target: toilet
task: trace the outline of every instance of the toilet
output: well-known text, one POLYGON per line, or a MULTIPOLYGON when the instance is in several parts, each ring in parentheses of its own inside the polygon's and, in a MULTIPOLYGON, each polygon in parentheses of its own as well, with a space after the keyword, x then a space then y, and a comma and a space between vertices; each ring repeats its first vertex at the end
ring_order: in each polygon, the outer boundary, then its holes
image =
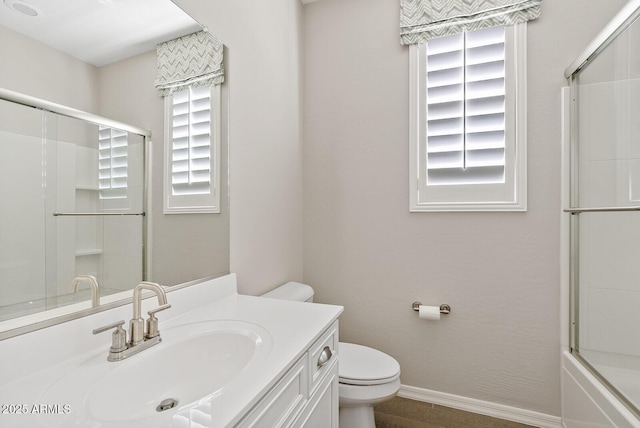
MULTIPOLYGON (((339 360, 339 424, 341 428, 375 428, 375 424, 373 406, 393 398, 398 392, 400 385, 400 367, 398 362, 390 356, 372 348, 356 344, 340 342, 338 346, 339 360)), ((294 282, 289 282, 263 295, 263 297, 287 300, 312 302, 314 294, 313 288, 305 284, 294 282)))

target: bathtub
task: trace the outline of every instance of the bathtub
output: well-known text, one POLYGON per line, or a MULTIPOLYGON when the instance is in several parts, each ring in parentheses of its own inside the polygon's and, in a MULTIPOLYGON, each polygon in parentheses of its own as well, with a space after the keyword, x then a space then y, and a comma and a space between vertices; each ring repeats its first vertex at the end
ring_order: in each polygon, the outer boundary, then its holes
MULTIPOLYGON (((568 351, 564 351, 562 355, 562 423, 564 428, 640 428, 640 420, 634 416, 620 400, 605 387, 578 359, 568 351)), ((591 354, 592 365, 600 371, 606 371, 606 377, 612 376, 611 381, 620 381, 619 389, 627 388, 624 392, 633 400, 640 400, 640 371, 634 370, 629 366, 613 366, 617 362, 613 356, 604 354, 591 354)))

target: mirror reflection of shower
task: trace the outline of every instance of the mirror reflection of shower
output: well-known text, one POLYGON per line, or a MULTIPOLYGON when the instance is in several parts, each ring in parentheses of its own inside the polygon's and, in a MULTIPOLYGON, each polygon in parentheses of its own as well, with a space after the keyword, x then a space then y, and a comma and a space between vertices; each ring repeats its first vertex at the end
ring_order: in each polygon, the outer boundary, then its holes
POLYGON ((144 136, 103 125, 34 108, 5 100, 0 100, 0 196, 3 208, 0 217, 0 321, 80 302, 87 302, 88 307, 99 306, 99 298, 129 289, 144 279, 144 136))
MULTIPOLYGON (((35 17, 21 15, 11 8, 7 1, 0 3, 0 51, 5 59, 0 76, 0 87, 121 121, 151 127, 156 137, 163 136, 162 98, 158 96, 154 84, 157 74, 156 44, 202 30, 202 26, 196 20, 170 0, 87 1, 83 0, 20 0, 21 5, 28 4, 36 6, 42 13, 35 17)), ((172 286, 208 276, 229 273, 229 216, 227 176, 223 175, 221 199, 223 203, 221 214, 215 216, 193 215, 187 223, 176 216, 167 217, 160 211, 145 216, 146 223, 155 225, 146 236, 146 264, 149 278, 165 286, 172 286), (200 250, 192 253, 184 249, 195 245, 200 250), (162 245, 151 246, 154 240, 162 245)), ((86 284, 79 286, 78 296, 84 295, 83 306, 71 305, 30 316, 0 321, 0 341, 10 331, 59 317, 62 311, 66 318, 80 317, 96 311, 88 309, 90 294, 86 284)), ((227 171, 229 110, 228 106, 229 94, 227 85, 223 85, 221 92, 222 107, 221 136, 221 171, 227 171)), ((13 302, 26 302, 29 313, 38 302, 28 286, 21 297, 17 291, 10 291, 0 282, 0 301, 4 301, 10 293, 13 302)), ((147 155, 147 162, 156 164, 152 176, 144 177, 152 183, 162 176, 162 149, 156 149, 151 160, 151 151, 147 155)), ((82 224, 116 221, 112 217, 93 220, 76 216, 75 220, 58 216, 58 223, 74 221, 79 231, 82 224)), ((102 306, 128 298, 130 294, 102 296, 102 306)), ((154 186, 154 198, 162 198, 162 186, 154 186)), ((116 263, 104 265, 102 275, 108 278, 113 275, 107 269, 116 263)), ((108 292, 107 285, 98 277, 102 295, 108 292)), ((0 257, 0 269, 14 263, 0 257)), ((72 287, 70 282, 59 290, 69 293, 72 287)), ((89 276, 95 269, 78 272, 89 276)), ((96 255, 86 254, 87 262, 96 255)), ((98 189, 98 193, 109 193, 104 189, 98 189)), ((76 190, 89 194, 91 190, 76 190)), ((110 123, 109 128, 119 128, 110 123)))

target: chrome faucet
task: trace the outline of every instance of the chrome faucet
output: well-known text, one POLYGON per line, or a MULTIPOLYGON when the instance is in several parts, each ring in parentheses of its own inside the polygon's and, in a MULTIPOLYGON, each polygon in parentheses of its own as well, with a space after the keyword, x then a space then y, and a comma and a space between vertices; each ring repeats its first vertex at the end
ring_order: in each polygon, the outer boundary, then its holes
POLYGON ((119 361, 161 342, 158 326, 158 321, 154 314, 171 307, 167 302, 165 290, 159 285, 151 282, 142 282, 135 287, 133 294, 133 317, 130 322, 130 338, 128 342, 126 339, 126 331, 123 327, 125 322, 124 320, 93 330, 93 335, 110 330, 115 329, 112 336, 112 345, 109 352, 108 361, 119 361), (146 322, 146 333, 145 330, 145 321, 141 315, 141 310, 142 290, 150 290, 155 292, 160 306, 155 309, 148 311, 149 317, 146 322))
POLYGON ((72 281, 73 292, 76 293, 78 290, 78 285, 83 282, 87 282, 91 287, 92 303, 92 307, 98 307, 100 304, 99 286, 97 281, 95 277, 90 275, 81 275, 75 277, 72 281))

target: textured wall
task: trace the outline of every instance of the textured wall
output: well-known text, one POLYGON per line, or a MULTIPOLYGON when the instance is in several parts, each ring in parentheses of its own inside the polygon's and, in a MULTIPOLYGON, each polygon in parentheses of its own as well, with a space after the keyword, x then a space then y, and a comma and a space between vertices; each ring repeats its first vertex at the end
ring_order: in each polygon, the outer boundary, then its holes
POLYGON ((403 384, 514 406, 559 416, 560 412, 559 343, 560 89, 566 82, 562 71, 619 9, 624 1, 545 1, 542 7, 542 17, 528 25, 528 213, 408 213, 408 130, 408 48, 399 45, 397 0, 325 0, 305 5, 304 168, 304 281, 315 287, 317 301, 342 304, 346 307, 341 320, 341 339, 377 347, 400 360, 403 384), (436 324, 419 320, 409 306, 415 299, 427 304, 450 303, 454 312, 436 324))

